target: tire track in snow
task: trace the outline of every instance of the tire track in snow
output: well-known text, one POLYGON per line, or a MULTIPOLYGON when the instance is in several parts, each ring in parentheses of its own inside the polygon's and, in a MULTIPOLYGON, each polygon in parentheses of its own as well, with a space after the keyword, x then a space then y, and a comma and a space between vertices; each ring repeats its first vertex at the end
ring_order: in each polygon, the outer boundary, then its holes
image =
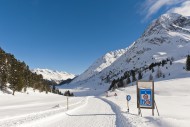
POLYGON ((110 105, 110 106, 115 113, 116 115, 116 123, 115 121, 116 127, 132 127, 132 124, 131 126, 130 121, 129 123, 125 116, 121 113, 119 106, 118 106, 114 103, 106 99, 98 97, 100 99, 110 105))
MULTIPOLYGON (((30 122, 44 118, 57 114, 62 113, 60 112, 65 112, 67 111, 67 107, 63 106, 65 107, 53 107, 53 109, 48 110, 39 112, 37 113, 32 113, 30 114, 17 117, 8 119, 6 120, 0 120, 0 127, 7 127, 16 126, 26 123, 30 122)), ((73 109, 81 105, 85 104, 88 98, 84 98, 84 99, 76 103, 70 104, 69 107, 71 109, 73 109)))
POLYGON ((100 99, 95 97, 91 97, 88 99, 88 103, 87 103, 80 108, 79 110, 75 109, 67 112, 66 113, 67 116, 58 122, 56 120, 56 123, 51 123, 48 127, 52 125, 55 125, 55 127, 85 127, 115 127, 115 115, 110 106, 106 103, 100 99))
POLYGON ((105 102, 98 98, 94 97, 88 97, 88 102, 78 108, 73 109, 75 110, 70 110, 66 112, 65 112, 52 116, 46 118, 38 121, 36 121, 29 123, 23 124, 26 125, 22 127, 116 127, 115 123, 116 117, 116 116, 109 104, 105 102))

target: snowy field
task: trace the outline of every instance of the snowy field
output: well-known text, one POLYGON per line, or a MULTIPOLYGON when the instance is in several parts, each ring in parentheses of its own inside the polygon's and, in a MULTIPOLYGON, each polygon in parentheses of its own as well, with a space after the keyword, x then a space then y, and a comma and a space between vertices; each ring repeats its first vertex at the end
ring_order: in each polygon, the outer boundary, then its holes
MULTIPOLYGON (((53 94, 49 93, 47 94, 43 93, 39 93, 36 89, 36 92, 33 92, 32 89, 29 89, 29 94, 16 92, 16 95, 14 96, 10 94, 0 93, 0 127, 20 126, 20 124, 26 123, 44 118, 57 114, 61 112, 65 112, 67 109, 67 98, 63 96, 53 94)), ((84 102, 85 104, 86 97, 71 97, 73 98, 69 98, 69 109, 72 109, 81 105, 83 105, 84 102)))
POLYGON ((115 104, 117 104, 122 113, 133 126, 144 127, 144 126, 153 127, 188 127, 190 126, 190 78, 183 78, 179 79, 167 80, 163 81, 155 82, 155 100, 157 104, 160 115, 159 117, 155 109, 155 115, 154 117, 150 116, 152 115, 152 110, 146 109, 142 109, 142 117, 137 116, 138 112, 137 108, 136 93, 136 86, 132 86, 127 88, 123 88, 116 91, 116 93, 119 95, 116 97, 113 96, 115 92, 111 92, 109 93, 111 97, 108 97, 107 99, 115 104), (129 103, 129 107, 130 111, 131 112, 127 113, 127 108, 126 95, 131 95, 132 97, 131 101, 129 103))
POLYGON ((190 83, 190 78, 180 78, 178 79, 172 79, 163 81, 159 81, 155 82, 155 100, 157 104, 159 110, 160 116, 158 116, 155 109, 155 116, 151 116, 151 110, 142 110, 142 117, 137 115, 138 110, 136 104, 136 86, 131 86, 124 88, 119 89, 114 92, 109 92, 109 97, 107 97, 103 94, 99 96, 91 96, 75 97, 69 98, 69 109, 67 112, 66 105, 66 97, 52 94, 45 95, 45 93, 32 92, 28 94, 20 93, 16 93, 16 96, 8 95, 1 93, 0 96, 1 103, 0 104, 0 127, 53 127, 84 127, 128 127, 161 127, 190 127, 190 83), (127 108, 126 95, 130 95, 133 97, 129 103, 130 109, 130 113, 127 112, 127 108), (113 96, 116 91, 118 96, 113 96))

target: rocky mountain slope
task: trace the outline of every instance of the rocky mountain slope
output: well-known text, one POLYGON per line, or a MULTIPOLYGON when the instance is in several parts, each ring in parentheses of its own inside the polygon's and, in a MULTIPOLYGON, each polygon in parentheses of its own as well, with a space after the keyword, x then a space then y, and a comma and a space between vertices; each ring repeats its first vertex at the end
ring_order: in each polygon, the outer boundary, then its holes
MULTIPOLYGON (((162 60, 171 59, 174 63, 173 67, 166 67, 170 69, 163 69, 164 73, 168 74, 176 68, 184 69, 184 61, 190 50, 190 17, 184 16, 174 13, 168 13, 163 15, 162 15, 157 19, 152 22, 139 39, 135 41, 132 45, 125 49, 123 49, 109 53, 99 59, 82 74, 75 79, 69 84, 74 85, 82 85, 86 87, 101 85, 105 83, 109 83, 110 84, 113 79, 117 79, 124 75, 125 72, 134 69, 138 68, 147 67, 152 63, 161 62, 162 60), (183 62, 178 62, 182 60, 183 62)), ((150 72, 146 73, 144 71, 143 77, 145 80, 150 74, 150 72)), ((177 71, 172 75, 180 75, 177 71)))
POLYGON ((98 74, 107 67, 109 66, 122 55, 128 50, 126 49, 119 49, 121 50, 112 51, 108 53, 107 53, 103 56, 95 61, 88 69, 73 81, 74 82, 82 81, 87 79, 93 76, 98 74))

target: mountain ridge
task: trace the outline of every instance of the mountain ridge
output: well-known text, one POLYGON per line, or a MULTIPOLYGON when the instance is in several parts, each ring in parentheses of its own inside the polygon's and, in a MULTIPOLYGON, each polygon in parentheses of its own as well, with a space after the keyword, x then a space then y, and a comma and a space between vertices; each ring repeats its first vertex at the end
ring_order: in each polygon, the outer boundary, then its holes
POLYGON ((38 74, 39 75, 41 74, 42 75, 44 79, 55 82, 57 84, 58 84, 65 80, 72 79, 76 76, 76 75, 69 73, 61 71, 52 70, 48 69, 43 69, 38 68, 30 70, 34 73, 38 74))
MULTIPOLYGON (((180 60, 185 58, 190 48, 190 17, 174 13, 168 13, 162 15, 151 23, 139 39, 134 42, 127 48, 120 50, 125 50, 121 54, 109 64, 105 62, 106 66, 99 71, 94 70, 90 67, 82 74, 78 76, 75 80, 70 83, 71 85, 73 84, 77 85, 78 84, 82 84, 86 87, 88 87, 88 84, 101 84, 105 83, 105 79, 109 79, 110 81, 117 78, 122 76, 124 72, 133 69, 148 66, 152 63, 157 62, 161 62, 162 60, 171 59, 180 60), (89 77, 87 72, 92 72, 89 77)), ((95 63, 98 63, 96 67, 97 69, 99 65, 103 65, 103 62, 99 60, 107 56, 102 56, 101 58, 97 59, 95 63)), ((182 66, 184 65, 179 65, 182 66)))

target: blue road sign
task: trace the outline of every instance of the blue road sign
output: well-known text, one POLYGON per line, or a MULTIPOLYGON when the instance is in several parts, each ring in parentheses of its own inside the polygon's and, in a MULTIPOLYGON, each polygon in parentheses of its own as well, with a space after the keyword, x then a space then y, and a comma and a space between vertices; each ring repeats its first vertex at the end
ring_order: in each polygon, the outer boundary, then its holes
POLYGON ((140 91, 140 107, 152 107, 152 93, 151 89, 142 89, 138 90, 140 91))
POLYGON ((127 101, 130 101, 131 100, 131 96, 129 95, 126 96, 127 101))

